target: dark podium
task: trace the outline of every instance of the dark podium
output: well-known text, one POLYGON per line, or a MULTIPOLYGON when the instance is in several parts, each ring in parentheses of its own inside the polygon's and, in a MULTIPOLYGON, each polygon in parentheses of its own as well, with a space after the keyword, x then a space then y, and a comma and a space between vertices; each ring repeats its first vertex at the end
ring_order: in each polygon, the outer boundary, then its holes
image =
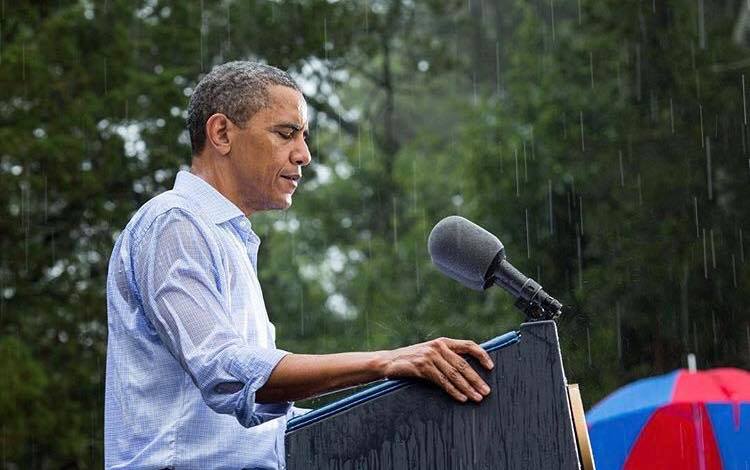
POLYGON ((577 390, 569 396, 563 368, 556 327, 552 320, 523 324, 518 332, 507 333, 482 345, 489 353, 495 364, 493 371, 486 371, 474 361, 475 368, 490 386, 493 392, 480 403, 459 403, 433 385, 417 381, 390 380, 289 421, 286 437, 287 469, 576 469, 580 468, 578 441, 584 454, 584 468, 591 468, 585 454, 589 454, 585 423, 581 426, 582 410, 577 390), (578 440, 574 429, 574 413, 577 418, 578 440), (579 414, 571 412, 571 404, 581 409, 579 414))

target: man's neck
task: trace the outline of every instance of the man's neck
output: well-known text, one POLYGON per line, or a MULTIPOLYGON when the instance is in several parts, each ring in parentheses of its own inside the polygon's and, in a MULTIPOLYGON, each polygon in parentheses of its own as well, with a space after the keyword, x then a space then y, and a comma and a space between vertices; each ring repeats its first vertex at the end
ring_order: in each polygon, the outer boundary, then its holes
POLYGON ((193 157, 190 170, 191 173, 199 177, 205 181, 244 212, 247 217, 251 216, 243 206, 241 201, 235 188, 234 182, 229 173, 221 168, 208 156, 193 157))

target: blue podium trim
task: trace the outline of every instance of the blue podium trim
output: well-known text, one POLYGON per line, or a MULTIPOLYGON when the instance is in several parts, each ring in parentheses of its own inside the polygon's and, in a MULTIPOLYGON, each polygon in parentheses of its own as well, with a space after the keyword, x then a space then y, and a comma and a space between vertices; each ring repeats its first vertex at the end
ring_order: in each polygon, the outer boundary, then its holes
MULTIPOLYGON (((340 413, 362 403, 376 398, 414 383, 414 380, 403 379, 401 380, 387 380, 347 397, 315 410, 309 412, 304 415, 289 420, 287 426, 287 432, 291 432, 329 417, 335 414, 340 413)), ((520 337, 520 332, 512 331, 481 344, 482 348, 490 352, 512 345, 519 341, 520 337)))

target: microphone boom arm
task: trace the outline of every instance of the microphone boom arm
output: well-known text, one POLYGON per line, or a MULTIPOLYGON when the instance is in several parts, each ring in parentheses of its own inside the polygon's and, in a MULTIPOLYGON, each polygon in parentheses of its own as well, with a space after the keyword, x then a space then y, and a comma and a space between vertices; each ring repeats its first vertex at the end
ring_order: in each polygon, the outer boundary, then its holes
POLYGON ((509 263, 501 249, 488 271, 488 286, 494 283, 502 287, 513 295, 516 299, 514 306, 523 312, 526 316, 526 321, 530 322, 546 320, 554 320, 561 315, 562 304, 544 291, 539 283, 531 278, 526 276, 509 263))

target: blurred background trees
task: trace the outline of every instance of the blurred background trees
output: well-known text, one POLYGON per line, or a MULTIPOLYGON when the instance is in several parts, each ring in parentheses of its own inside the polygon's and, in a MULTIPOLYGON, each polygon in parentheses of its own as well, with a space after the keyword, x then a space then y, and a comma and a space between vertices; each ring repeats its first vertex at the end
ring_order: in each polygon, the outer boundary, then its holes
POLYGON ((103 384, 106 335, 105 271, 113 242, 132 213, 150 197, 171 187, 177 171, 190 162, 189 140, 183 126, 188 98, 199 77, 217 63, 237 59, 260 60, 290 70, 303 88, 310 103, 313 162, 290 210, 251 217, 261 238, 260 277, 280 347, 301 353, 394 347, 439 336, 470 337, 480 342, 517 327, 522 320, 504 291, 469 292, 433 270, 426 249, 427 234, 438 219, 456 212, 497 233, 514 263, 569 306, 559 324, 569 381, 580 383, 588 406, 625 381, 682 367, 687 353, 696 353, 700 367, 750 366, 750 317, 745 301, 750 281, 750 225, 747 88, 750 84, 749 11, 745 1, 695 2, 371 0, 339 3, 320 0, 185 2, 107 0, 103 1, 3 3, 0 15, 0 424, 0 460, 4 468, 96 468, 102 466, 103 384))

